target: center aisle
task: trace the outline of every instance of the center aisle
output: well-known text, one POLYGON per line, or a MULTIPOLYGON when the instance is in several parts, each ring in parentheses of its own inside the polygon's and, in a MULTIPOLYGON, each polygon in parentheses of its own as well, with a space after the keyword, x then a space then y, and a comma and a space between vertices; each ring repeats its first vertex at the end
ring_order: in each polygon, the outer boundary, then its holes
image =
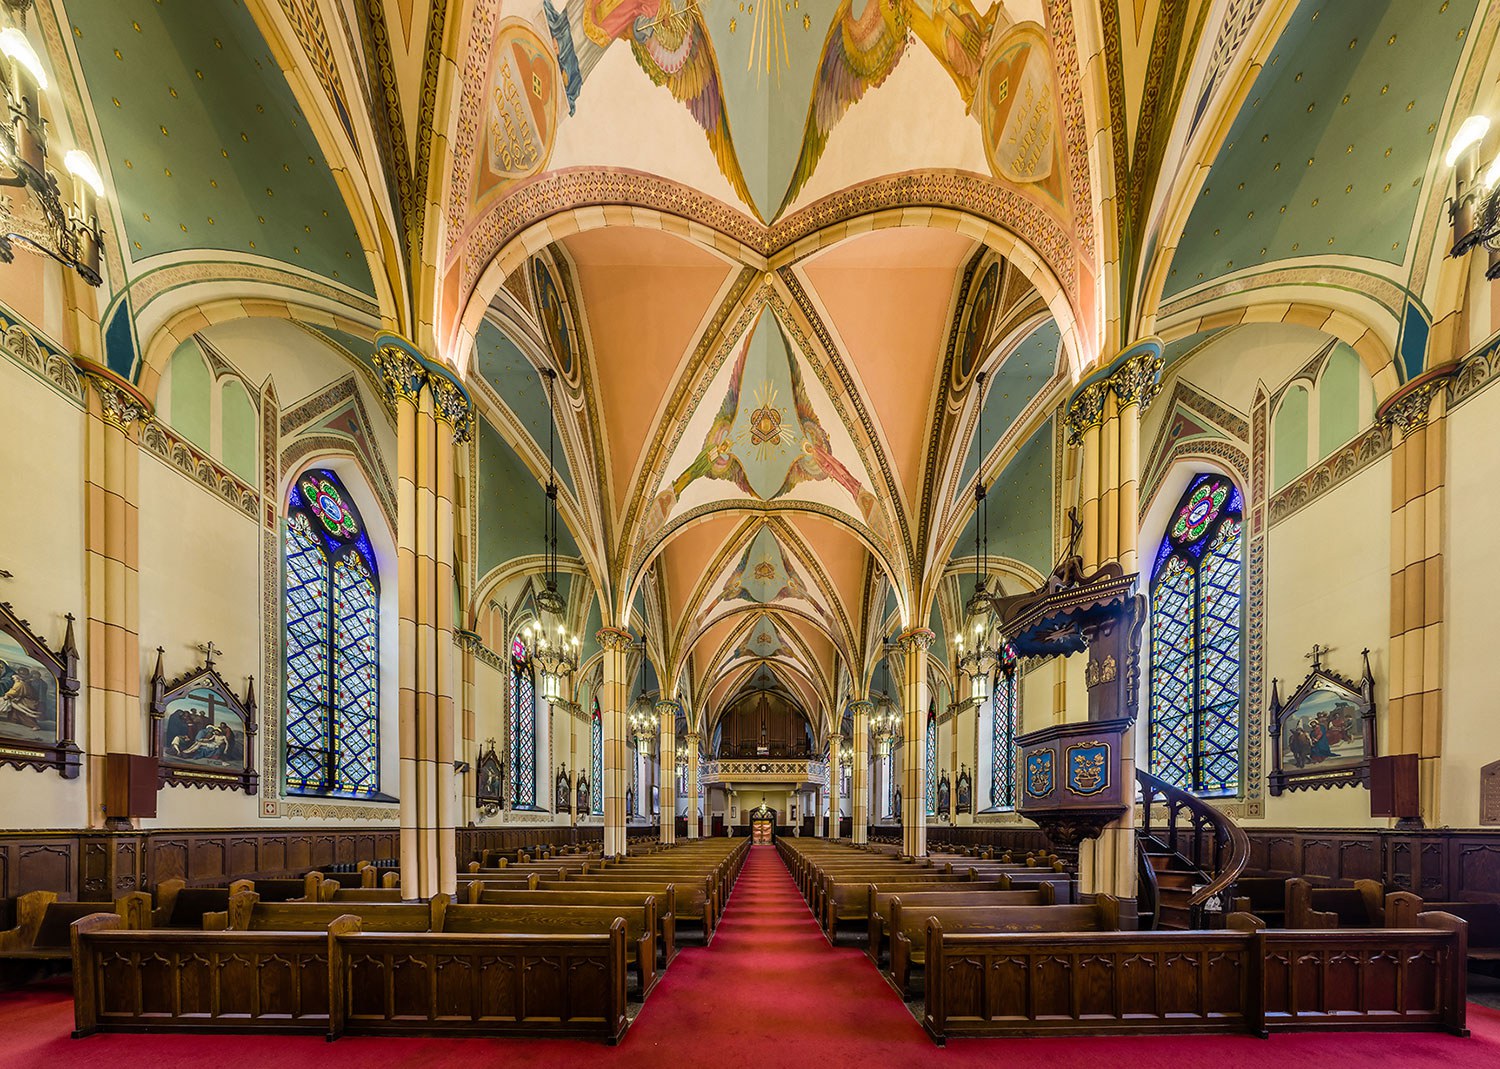
POLYGON ((1051 1069, 1097 1069, 1102 1063, 1211 1065, 1216 1069, 1280 1069, 1290 1063, 1334 1063, 1402 1069, 1500 1064, 1500 1013, 1470 1005, 1471 1040, 1439 1034, 1300 1034, 1264 1040, 1239 1036, 954 1040, 945 1050, 935 1047, 860 949, 829 946, 773 846, 752 847, 710 948, 688 946, 681 950, 618 1048, 572 1040, 509 1040, 346 1037, 331 1045, 312 1037, 102 1035, 71 1041, 72 1005, 66 982, 39 985, 0 996, 0 1069, 66 1066, 70 1069, 266 1065, 282 1069, 368 1069, 376 1065, 399 1065, 409 1069, 475 1069, 488 1066, 567 1067, 594 1063, 617 1069, 706 1066, 715 1069, 840 1069, 848 1067, 975 1069, 1039 1064, 1051 1069))

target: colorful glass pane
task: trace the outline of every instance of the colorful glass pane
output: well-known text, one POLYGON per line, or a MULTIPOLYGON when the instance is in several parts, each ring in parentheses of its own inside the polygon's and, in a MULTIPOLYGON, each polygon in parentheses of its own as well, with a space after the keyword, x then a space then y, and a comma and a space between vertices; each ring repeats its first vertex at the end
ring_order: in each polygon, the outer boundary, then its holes
POLYGON ((378 584, 373 555, 358 516, 336 477, 328 471, 305 472, 289 497, 284 544, 284 584, 286 701, 284 728, 287 789, 300 793, 375 794, 379 789, 378 584))
MULTIPOLYGON (((513 655, 511 675, 510 706, 512 789, 512 806, 532 809, 536 804, 536 720, 534 674, 530 659, 522 655, 513 655)), ((518 638, 512 649, 518 648, 524 653, 525 646, 518 638)))
POLYGON ((372 792, 378 783, 378 599, 372 577, 361 555, 345 554, 334 565, 334 622, 333 635, 334 669, 333 736, 334 768, 333 789, 342 792, 372 792))
POLYGON ((938 748, 937 727, 935 710, 929 710, 924 743, 925 771, 925 794, 926 812, 930 815, 936 814, 937 794, 937 752, 938 748))
POLYGON ((591 785, 591 809, 594 814, 603 814, 603 738, 602 719, 597 699, 595 699, 591 727, 591 752, 592 764, 590 781, 591 785))
POLYGON ((1152 773, 1173 784, 1200 794, 1231 794, 1240 790, 1242 639, 1242 500, 1238 490, 1221 476, 1203 475, 1194 481, 1179 504, 1174 524, 1157 557, 1152 585, 1149 761, 1152 773))
POLYGON ((359 534, 359 524, 352 510, 347 505, 343 496, 331 475, 320 472, 311 472, 304 475, 300 483, 303 499, 306 505, 321 522, 330 534, 339 539, 347 541, 359 534))
POLYGON ((305 514, 295 513, 287 520, 284 542, 285 590, 285 755, 287 786, 294 791, 315 791, 323 789, 330 748, 328 710, 329 664, 329 579, 327 558, 305 514))
POLYGON ((1002 671, 995 676, 992 692, 992 738, 991 763, 990 807, 994 809, 1015 809, 1015 738, 1017 727, 1017 689, 1014 671, 1002 671))

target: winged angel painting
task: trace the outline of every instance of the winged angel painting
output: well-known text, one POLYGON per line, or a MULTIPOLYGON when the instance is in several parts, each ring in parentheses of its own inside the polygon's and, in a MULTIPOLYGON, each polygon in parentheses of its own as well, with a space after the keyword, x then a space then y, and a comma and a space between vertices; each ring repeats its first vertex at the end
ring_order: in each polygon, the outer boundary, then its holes
MULTIPOLYGON (((882 85, 906 55, 913 40, 928 50, 952 80, 965 106, 979 123, 992 170, 1014 182, 1038 184, 1057 201, 1063 196, 1053 162, 1056 125, 1047 41, 1036 24, 1011 22, 1001 0, 915 0, 841 0, 833 10, 813 76, 797 158, 774 216, 785 211, 811 179, 835 126, 866 93, 882 85)), ((606 49, 617 41, 627 41, 638 64, 656 85, 667 87, 701 125, 720 169, 745 204, 758 213, 731 130, 728 88, 713 41, 720 20, 734 34, 736 18, 750 20, 757 4, 730 0, 568 0, 563 8, 542 0, 545 17, 556 47, 571 112, 586 77, 606 49)), ((796 101, 779 101, 770 109, 773 126, 798 108, 796 101)), ((819 0, 796 0, 798 9, 825 7, 819 0)), ((814 15, 804 13, 802 27, 815 30, 814 15)))

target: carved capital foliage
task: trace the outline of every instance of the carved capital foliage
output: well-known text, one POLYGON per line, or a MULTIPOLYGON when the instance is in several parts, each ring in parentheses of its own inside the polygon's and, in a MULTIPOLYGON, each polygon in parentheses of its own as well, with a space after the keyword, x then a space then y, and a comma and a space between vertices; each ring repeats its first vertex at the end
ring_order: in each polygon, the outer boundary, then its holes
POLYGON ((373 362, 380 371, 388 400, 393 402, 401 398, 415 405, 427 375, 426 370, 418 358, 402 346, 392 343, 387 343, 378 347, 373 357, 373 362))
POLYGON ((1433 399, 1445 385, 1444 378, 1433 378, 1414 385, 1389 401, 1381 414, 1384 419, 1404 435, 1425 426, 1429 419, 1433 399))
POLYGON ((856 722, 863 718, 867 719, 873 711, 874 703, 868 700, 862 699, 849 703, 849 709, 856 722))
POLYGON ((609 627, 603 627, 596 634, 596 640, 602 649, 607 652, 616 653, 625 651, 633 642, 631 635, 627 632, 617 628, 609 627))
POLYGON ((440 375, 429 375, 429 385, 432 391, 436 417, 452 426, 454 441, 460 443, 467 440, 472 430, 473 420, 473 407, 467 395, 456 383, 440 375))
POLYGON ((677 701, 670 699, 660 699, 655 702, 655 710, 660 716, 667 717, 675 717, 680 710, 680 706, 677 701))
POLYGON ((104 421, 128 433, 135 424, 144 422, 152 417, 152 409, 148 401, 129 384, 105 367, 75 358, 85 380, 100 398, 104 421))
POLYGON ((898 638, 898 642, 903 652, 908 653, 919 649, 926 652, 935 638, 934 632, 926 628, 918 627, 909 629, 901 634, 898 638))
POLYGON ((1107 373, 1086 383, 1071 398, 1064 418, 1070 445, 1080 445, 1087 430, 1102 423, 1106 396, 1113 391, 1120 409, 1137 404, 1143 413, 1159 391, 1164 359, 1159 342, 1147 341, 1131 347, 1110 368, 1107 373))

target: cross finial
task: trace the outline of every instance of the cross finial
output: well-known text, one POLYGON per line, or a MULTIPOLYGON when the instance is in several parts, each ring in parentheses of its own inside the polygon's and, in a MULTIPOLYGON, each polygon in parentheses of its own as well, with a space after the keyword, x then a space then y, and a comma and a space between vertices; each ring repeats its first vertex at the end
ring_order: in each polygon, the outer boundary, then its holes
POLYGON ((1321 660, 1324 655, 1331 651, 1331 647, 1323 646, 1315 643, 1309 653, 1303 656, 1313 661, 1313 668, 1315 671, 1321 669, 1321 660))
POLYGON ((215 666, 215 660, 223 651, 219 649, 211 640, 205 644, 198 644, 196 648, 205 655, 205 666, 212 670, 215 666))

